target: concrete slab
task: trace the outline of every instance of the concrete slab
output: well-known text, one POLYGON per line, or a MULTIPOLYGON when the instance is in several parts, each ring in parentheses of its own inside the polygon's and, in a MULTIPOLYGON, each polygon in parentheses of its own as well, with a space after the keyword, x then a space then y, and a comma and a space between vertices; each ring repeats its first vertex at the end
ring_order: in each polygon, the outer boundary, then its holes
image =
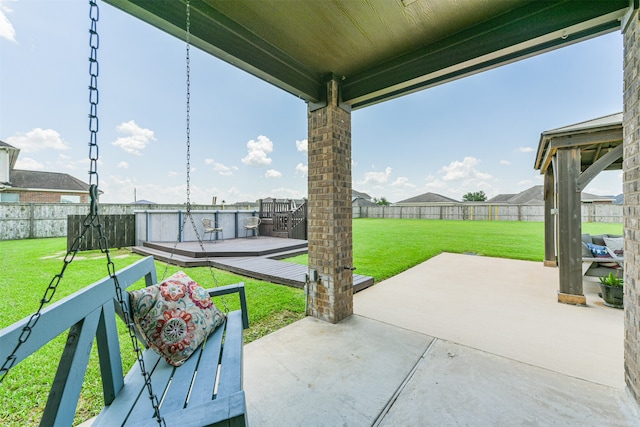
POLYGON ((623 311, 606 307, 601 303, 595 283, 585 283, 588 308, 556 303, 558 284, 557 269, 544 267, 537 263, 463 255, 443 254, 355 295, 354 306, 356 314, 337 325, 306 318, 245 346, 244 378, 249 420, 252 425, 277 426, 379 426, 526 425, 637 426, 640 415, 638 404, 626 394, 623 379, 623 311))
POLYGON ((244 367, 244 386, 247 400, 249 421, 252 426, 365 426, 373 423, 416 364, 432 341, 431 337, 357 316, 353 316, 338 324, 334 325, 312 318, 306 318, 245 346, 244 367))
POLYGON ((624 389, 623 348, 624 329, 623 311, 604 306, 597 294, 597 284, 585 282, 586 308, 557 303, 558 269, 543 266, 542 262, 532 262, 456 254, 443 253, 417 266, 354 295, 354 313, 397 326, 596 383, 624 389))
POLYGON ((425 358, 379 425, 391 427, 468 425, 485 426, 577 426, 636 426, 640 421, 640 414, 625 391, 589 382, 487 353, 464 346, 440 340, 436 340, 427 353, 425 358))

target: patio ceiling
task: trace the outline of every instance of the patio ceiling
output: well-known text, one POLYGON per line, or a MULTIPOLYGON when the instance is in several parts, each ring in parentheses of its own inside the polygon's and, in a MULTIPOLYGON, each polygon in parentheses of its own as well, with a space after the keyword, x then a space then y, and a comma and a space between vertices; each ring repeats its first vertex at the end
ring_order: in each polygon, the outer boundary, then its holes
MULTIPOLYGON (((330 1, 242 0, 191 0, 191 22, 192 44, 311 103, 323 102, 324 84, 328 78, 340 79, 342 101, 355 109, 360 108, 616 30, 629 6, 629 0, 532 0, 334 0, 330 1)), ((179 38, 184 39, 186 15, 184 0, 104 0, 109 3, 179 38)))

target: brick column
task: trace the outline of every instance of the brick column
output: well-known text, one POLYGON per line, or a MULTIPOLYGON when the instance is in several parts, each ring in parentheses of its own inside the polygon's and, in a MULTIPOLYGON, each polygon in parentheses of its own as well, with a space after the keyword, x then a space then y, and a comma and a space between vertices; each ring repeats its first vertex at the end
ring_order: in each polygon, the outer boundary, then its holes
POLYGON ((327 107, 308 111, 308 217, 309 269, 318 271, 318 280, 310 282, 308 286, 308 315, 333 323, 339 322, 353 313, 353 274, 349 268, 353 266, 352 247, 352 222, 351 133, 351 114, 339 105, 339 84, 335 79, 327 82, 327 107))
POLYGON ((640 64, 639 15, 636 9, 623 31, 624 37, 624 94, 623 137, 624 151, 623 160, 624 222, 625 252, 625 268, 624 272, 625 288, 624 302, 625 328, 624 351, 625 380, 629 390, 640 404, 640 274, 639 268, 640 258, 640 103, 638 102, 640 94, 640 64))

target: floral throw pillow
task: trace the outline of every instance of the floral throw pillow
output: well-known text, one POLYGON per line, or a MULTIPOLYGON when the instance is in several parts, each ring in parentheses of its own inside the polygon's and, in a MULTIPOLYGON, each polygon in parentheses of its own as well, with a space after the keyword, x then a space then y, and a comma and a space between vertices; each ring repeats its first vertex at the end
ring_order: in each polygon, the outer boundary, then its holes
POLYGON ((197 348, 224 320, 225 316, 212 302, 207 291, 183 272, 179 271, 161 283, 153 286, 130 292, 130 300, 132 316, 135 324, 144 338, 148 346, 163 356, 168 363, 174 366, 181 366, 197 348))

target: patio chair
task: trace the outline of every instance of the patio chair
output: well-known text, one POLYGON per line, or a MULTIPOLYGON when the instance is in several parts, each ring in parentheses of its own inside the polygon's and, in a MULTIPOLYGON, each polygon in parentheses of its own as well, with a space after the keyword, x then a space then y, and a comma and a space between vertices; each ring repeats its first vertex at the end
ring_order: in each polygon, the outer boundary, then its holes
POLYGON ((202 222, 204 229, 204 236, 202 237, 206 237, 206 234, 209 233, 210 235, 210 240, 213 233, 216 233, 216 240, 218 240, 218 233, 221 233, 223 239, 223 228, 218 226, 219 225, 210 219, 204 218, 203 217, 202 222))
POLYGON ((258 227, 262 220, 258 217, 252 216, 246 219, 244 227, 245 231, 245 237, 247 237, 247 234, 249 230, 253 231, 254 236, 258 236, 258 227))

